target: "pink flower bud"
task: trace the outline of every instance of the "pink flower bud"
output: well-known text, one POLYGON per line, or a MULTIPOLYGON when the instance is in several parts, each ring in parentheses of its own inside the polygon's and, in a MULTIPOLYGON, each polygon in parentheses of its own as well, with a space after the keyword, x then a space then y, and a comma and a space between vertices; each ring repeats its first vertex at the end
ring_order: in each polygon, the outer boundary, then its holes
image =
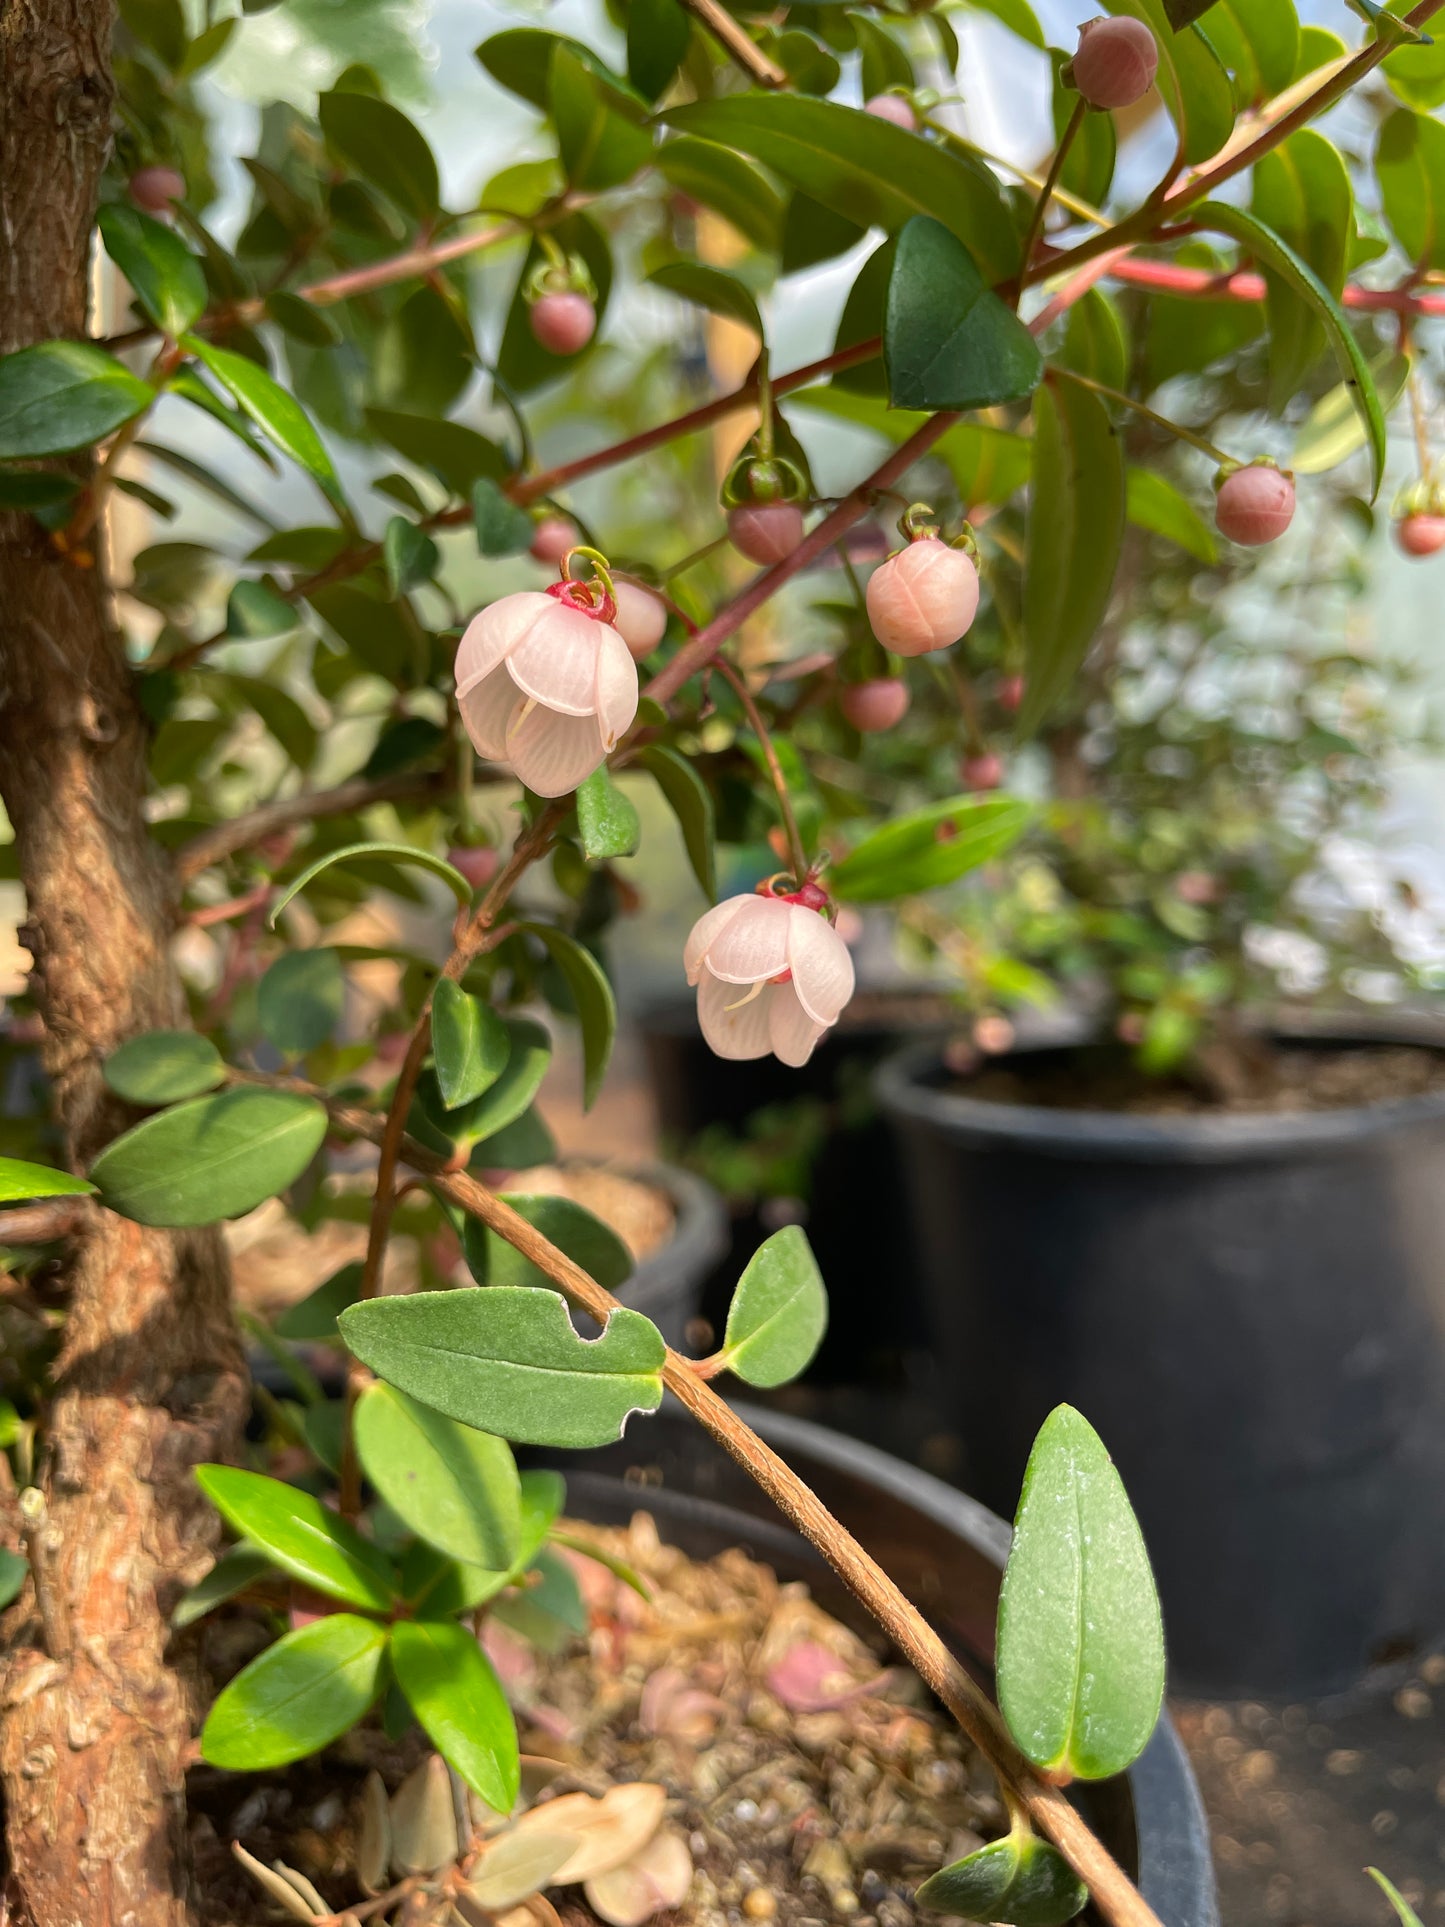
POLYGON ((495 601, 470 623, 459 644, 455 667, 457 700, 464 725, 480 756, 509 768, 535 793, 552 798, 572 791, 603 762, 636 714, 639 696, 636 666, 612 622, 575 599, 521 591, 495 601))
POLYGON ((1008 713, 1015 713, 1021 708, 1025 692, 1025 678, 1019 674, 1011 674, 1001 678, 997 686, 996 697, 999 706, 1008 713))
POLYGON ((1203 906, 1214 902, 1219 894, 1219 881, 1213 873, 1200 870, 1181 871, 1175 878, 1175 894, 1182 902, 1195 906, 1203 906))
POLYGON ((1290 526, 1296 499, 1292 478, 1271 464, 1260 461, 1232 471, 1218 488, 1216 500, 1216 524, 1225 537, 1244 546, 1260 546, 1276 540, 1290 526))
POLYGON ((884 647, 903 656, 914 657, 952 646, 970 628, 978 608, 979 584, 976 566, 968 553, 951 547, 937 537, 926 535, 914 540, 879 566, 867 583, 866 608, 875 636, 884 647))
POLYGON ((884 678, 843 686, 839 696, 840 708, 845 718, 861 733, 874 733, 890 730, 900 722, 909 708, 909 694, 906 684, 899 678, 884 678))
POLYGON ((1001 758, 993 752, 988 752, 965 758, 960 766, 962 783, 969 791, 984 792, 995 790, 1001 786, 1004 774, 1004 766, 1001 758))
POLYGON ((1079 47, 1072 64, 1074 85, 1087 104, 1099 109, 1121 109, 1137 102, 1154 83, 1160 51, 1154 35, 1145 23, 1132 17, 1098 18, 1082 26, 1079 47))
POLYGON ((689 936, 684 956, 688 982, 698 987, 698 1018, 704 1037, 713 1051, 723 1058, 751 1059, 773 1054, 794 1068, 807 1062, 820 1038, 835 1023, 854 992, 854 968, 846 946, 823 914, 803 902, 768 896, 744 895, 730 898, 704 914, 689 936))
POLYGON ((128 189, 131 199, 138 208, 153 215, 169 213, 172 202, 183 198, 186 190, 185 178, 173 168, 158 165, 141 168, 130 179, 128 189))
POLYGON ((550 515, 543 518, 536 526, 529 551, 532 557, 543 564, 554 567, 560 564, 567 552, 578 544, 579 532, 575 524, 566 517, 550 515))
POLYGON ((635 660, 641 661, 659 645, 666 627, 667 610, 661 599, 646 586, 624 577, 614 577, 614 596, 617 611, 613 623, 635 660))
POLYGON ((486 846, 454 846, 448 850, 446 859, 476 891, 485 887, 491 882, 498 868, 499 860, 496 850, 486 846))
POLYGON ((596 324, 596 311, 591 298, 577 291, 544 292, 530 305, 529 322, 534 337, 544 349, 556 356, 573 356, 592 339, 596 324))
POLYGON ((1445 544, 1445 515, 1416 512, 1406 515, 1394 526, 1397 544, 1406 555, 1419 558, 1438 553, 1445 544))
POLYGON ((888 121, 911 132, 917 132, 918 120, 914 108, 907 99, 896 93, 883 93, 870 98, 865 104, 865 111, 872 116, 888 121))
POLYGON ((760 565, 769 566, 784 560, 798 548, 804 537, 804 517, 800 506, 789 501, 733 507, 728 516, 728 536, 734 547, 747 558, 760 565))

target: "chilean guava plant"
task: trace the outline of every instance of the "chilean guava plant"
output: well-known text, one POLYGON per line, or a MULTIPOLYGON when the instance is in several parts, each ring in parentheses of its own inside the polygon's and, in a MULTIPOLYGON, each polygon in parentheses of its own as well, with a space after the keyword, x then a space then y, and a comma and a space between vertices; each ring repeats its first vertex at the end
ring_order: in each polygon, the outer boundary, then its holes
MULTIPOLYGON (((1092 1902, 1117 1927, 1154 1917, 1059 1788, 1126 1768, 1154 1727, 1164 1675, 1157 1607, 1138 1531, 1103 1447, 1079 1413, 1054 1413, 1030 1462, 1000 1613, 997 1708, 917 1612, 713 1388, 720 1374, 777 1384, 807 1364, 826 1308, 803 1238, 770 1240, 744 1272, 718 1353, 690 1360, 617 1297, 626 1257, 590 1215, 486 1181, 547 1154, 535 1098, 552 1044, 543 1009, 579 1027, 586 1099, 605 1079, 615 1025, 607 930, 644 906, 629 863, 647 826, 673 815, 703 906, 680 958, 714 1050, 802 1064, 854 991, 840 909, 927 895, 1007 850, 1028 819, 979 720, 977 674, 1006 676, 1014 731, 1027 737, 1065 703, 1110 606, 1127 523, 1192 533, 1206 515, 1244 557, 1310 517, 1291 475, 1346 461, 1366 498, 1383 486, 1389 409, 1407 394, 1425 419, 1416 340, 1440 305, 1444 59, 1426 30, 1443 3, 1345 6, 1331 26, 1301 26, 1290 0, 1123 0, 1052 50, 1025 0, 981 0, 1052 94, 1026 165, 975 144, 955 23, 975 8, 799 5, 760 14, 697 0, 627 0, 576 37, 509 27, 477 48, 479 115, 501 90, 534 114, 529 157, 446 199, 427 134, 402 107, 416 74, 368 4, 323 27, 307 0, 58 0, 7 21, 0 81, 1 779, 32 969, 9 1048, 40 1055, 41 1101, 0 1166, 25 1363, 6 1425, 0 1761, 9 1909, 32 1927, 87 1921, 174 1927, 188 1909, 184 1776, 192 1755, 263 1772, 371 1717, 412 1718, 510 1839, 516 1730, 475 1634, 482 1615, 568 1620, 554 1566, 561 1492, 515 1469, 510 1444, 600 1445, 674 1395, 822 1550, 998 1770, 1011 1830, 927 1883, 921 1902, 977 1919, 1050 1923, 1092 1902), (218 1225, 278 1195, 302 1227, 352 1210, 356 1144, 373 1146, 364 1264, 331 1280, 290 1330, 347 1347, 345 1397, 305 1379, 261 1409, 293 1446, 289 1481, 244 1466, 248 1385, 218 1225), (184 1627, 234 1583, 291 1600, 292 1625, 209 1705, 184 1627), (1265 330, 1264 423, 1221 445, 1169 413, 1168 375, 1244 363, 1265 330), (854 264, 835 334, 802 366, 774 360, 775 327, 810 267, 854 264), (243 153, 210 81, 251 46, 286 80, 243 153), (435 1253, 460 1236, 474 1285, 431 1255, 419 1293, 379 1295, 390 1233, 403 1222, 435 1253), (360 944, 331 934, 371 892, 409 904, 409 935, 360 944), (1126 455, 1138 419, 1203 456, 1181 487, 1126 455), (342 1025, 348 998, 382 969, 391 990, 369 1037, 342 1025), (165 522, 185 503, 190 534, 124 552, 123 515, 165 522), (1122 133, 1147 125, 1159 168, 1141 187, 1115 164, 1122 133), (748 364, 732 385, 698 377, 725 324, 748 364), (216 218, 215 183, 243 169, 250 202, 240 223, 216 218), (719 870, 763 850, 762 885, 718 894, 719 870), (1174 342, 1150 360, 1121 323, 1116 290, 1136 290, 1139 338, 1174 342), (823 474, 827 422, 851 430, 849 473, 823 474), (1343 152, 1329 110, 1351 94, 1368 126, 1343 152), (91 310, 91 283, 129 290, 114 326, 91 310), (239 1545, 213 1566, 222 1519, 239 1545)), ((1426 556, 1445 525, 1423 429, 1421 470, 1397 499, 1404 547, 1426 556)), ((403 1898, 495 1913, 501 1885, 403 1898)), ((314 1917, 301 1886, 262 1868, 272 1898, 314 1917)))

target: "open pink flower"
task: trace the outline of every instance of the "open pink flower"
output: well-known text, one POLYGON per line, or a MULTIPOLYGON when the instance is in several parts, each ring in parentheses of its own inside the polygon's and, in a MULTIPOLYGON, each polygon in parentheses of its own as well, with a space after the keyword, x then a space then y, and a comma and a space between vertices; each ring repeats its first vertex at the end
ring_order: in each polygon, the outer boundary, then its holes
POLYGON ((636 715, 639 693, 636 667, 623 640, 611 623, 611 603, 592 608, 582 585, 562 583, 554 592, 519 592, 503 597, 476 616, 464 633, 456 657, 456 693, 463 722, 480 755, 508 767, 535 793, 551 798, 572 791, 601 764, 636 715))
POLYGON ((772 1053, 791 1067, 806 1064, 820 1038, 837 1020, 854 990, 854 968, 846 946, 827 918, 804 902, 784 897, 742 895, 727 900, 705 913, 693 928, 683 955, 689 983, 698 987, 698 1017, 705 1038, 714 1053, 730 1059, 753 1059, 772 1053))

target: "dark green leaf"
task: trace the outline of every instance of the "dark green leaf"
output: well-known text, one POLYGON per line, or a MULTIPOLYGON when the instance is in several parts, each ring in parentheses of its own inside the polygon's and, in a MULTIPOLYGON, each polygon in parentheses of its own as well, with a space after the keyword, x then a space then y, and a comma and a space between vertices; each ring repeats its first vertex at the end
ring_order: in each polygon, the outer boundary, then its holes
POLYGON ((653 776, 678 821, 689 862, 708 902, 716 901, 715 813, 711 794, 690 762, 669 746, 657 744, 644 746, 633 760, 653 776))
POLYGON ((94 1192, 97 1187, 88 1181, 63 1171, 8 1157, 0 1157, 0 1203, 11 1203, 41 1197, 84 1195, 94 1192))
POLYGON ((591 859, 599 861, 633 854, 640 844, 641 824, 636 808, 612 780, 606 766, 602 765, 577 788, 576 801, 579 830, 584 853, 591 859))
POLYGON ((452 493, 465 499, 481 477, 501 480, 509 470, 505 454, 495 443, 459 423, 385 409, 368 408, 365 419, 373 432, 404 458, 435 474, 452 493))
MULTIPOLYGON (((632 1274, 633 1256, 616 1232, 585 1207, 568 1198, 550 1194, 524 1195, 504 1192, 505 1202, 606 1290, 616 1292, 632 1274)), ((463 1242, 467 1263, 478 1283, 556 1289, 551 1280, 500 1235, 469 1216, 464 1225, 463 1242)))
POLYGON ((268 968, 257 986, 258 1019, 268 1039, 285 1053, 303 1053, 330 1039, 341 1017, 345 998, 345 979, 338 950, 326 945, 308 950, 286 951, 268 968))
POLYGON ((105 1061, 104 1077, 111 1089, 130 1103, 146 1106, 161 1106, 200 1095, 222 1082, 226 1073, 225 1064, 212 1041, 191 1031, 155 1031, 133 1038, 114 1051, 105 1061))
MULTIPOLYGON (((588 46, 577 40, 539 28, 524 27, 506 30, 494 35, 475 49, 476 57, 487 72, 502 85, 540 110, 547 110, 552 63, 557 49, 562 49, 617 92, 624 92, 624 83, 588 46)), ((646 105, 638 95, 638 108, 646 105)))
POLYGON ((510 1123, 474 1144, 468 1167, 481 1173, 495 1170, 514 1171, 530 1169, 540 1164, 555 1162, 558 1154, 555 1140, 534 1104, 510 1123))
POLYGON ((1432 117, 1401 107, 1387 117, 1380 130, 1375 164, 1385 218, 1412 265, 1421 268, 1445 267, 1445 126, 1432 117))
POLYGON ((388 521, 383 539, 383 556, 392 595, 398 597, 434 576, 441 560, 437 545, 425 531, 404 516, 393 516, 388 521))
POLYGON ((800 29, 793 28, 782 32, 765 29, 760 38, 761 46, 785 72, 793 88, 803 95, 825 96, 832 92, 841 77, 841 64, 816 38, 800 29))
POLYGON ((0 471, 0 508, 29 510, 54 509, 70 503, 79 490, 80 484, 76 478, 42 470, 29 469, 0 471))
POLYGON ((616 1441, 632 1411, 655 1411, 661 1399, 665 1346, 655 1326, 639 1313, 619 1307, 597 1339, 583 1339, 572 1325, 565 1304, 554 1290, 491 1286, 371 1300, 352 1307, 341 1318, 342 1334, 355 1355, 381 1376, 458 1420, 517 1442, 584 1448, 616 1441))
POLYGON ((183 345, 202 362, 232 395, 242 410, 280 450, 312 474, 329 496, 340 497, 340 483, 329 455, 302 406, 263 369, 244 356, 193 336, 187 336, 183 345))
POLYGON ((1293 0, 1214 0, 1199 23, 1226 66, 1234 74, 1236 103, 1241 109, 1259 105, 1289 88, 1296 76, 1300 53, 1300 30, 1293 0))
POLYGON ((853 15, 853 24, 858 43, 862 92, 865 100, 897 88, 911 91, 916 84, 912 63, 896 38, 864 13, 853 15))
POLYGON ((1098 288, 1090 288, 1069 310, 1062 349, 1056 358, 1061 364, 1108 386, 1123 390, 1128 385, 1130 358, 1129 340, 1118 305, 1109 294, 1098 288))
POLYGON ((932 1911, 983 1922, 1008 1923, 1012 1927, 1059 1927, 1076 1916, 1088 1902, 1088 1891, 1057 1850, 1050 1844, 1025 1831, 999 1838, 932 1876, 917 1890, 916 1902, 932 1911))
POLYGON ((197 1622, 219 1605, 237 1596, 275 1572, 274 1562, 259 1548, 242 1543, 223 1552, 205 1577, 185 1592, 171 1614, 171 1625, 179 1631, 197 1622))
POLYGON ((687 135, 668 139, 655 153, 657 172, 678 191, 723 216, 746 240, 765 252, 775 251, 780 243, 784 216, 783 203, 765 173, 726 147, 687 135))
POLYGON ((887 298, 884 347, 891 403, 899 408, 969 410, 1025 397, 1038 385, 1043 365, 1036 341, 1014 313, 986 284, 965 247, 939 221, 921 216, 909 221, 899 233, 887 298))
POLYGON ((813 1359, 828 1323, 828 1302, 824 1282, 805 1233, 797 1226, 787 1226, 767 1239, 750 1260, 736 1288, 728 1314, 723 1350, 727 1368, 750 1385, 768 1389, 796 1378, 813 1359))
POLYGON ((432 1039, 437 1081, 448 1110, 473 1102, 493 1086, 506 1069, 512 1044, 505 1022, 489 1004, 465 992, 447 977, 440 978, 434 988, 431 1016, 432 1039))
POLYGON ((584 1066, 584 1106, 589 1109, 599 1092, 611 1054, 617 1027, 616 1001, 611 985, 598 960, 569 934, 554 926, 533 922, 521 922, 519 929, 539 939, 547 947, 571 994, 582 1031, 584 1066))
MULTIPOLYGON (((779 272, 787 276, 846 253, 864 239, 868 230, 803 193, 795 191, 789 198, 782 222, 781 241, 773 240, 780 253, 779 272)), ((881 296, 878 305, 879 320, 875 326, 856 333, 854 338, 861 339, 881 333, 881 296)), ((891 242, 883 244, 891 249, 891 242)))
POLYGON ((1144 1543, 1118 1473, 1098 1436, 1077 1410, 1062 1404, 1046 1419, 1030 1454, 999 1604, 997 1658, 998 1701, 1014 1738, 1030 1760, 1047 1771, 1066 1769, 1081 1779, 1098 1779, 1121 1772, 1138 1757, 1157 1724, 1164 1686, 1164 1647, 1158 1600, 1144 1543))
POLYGON ((294 605, 264 581, 242 579, 235 583, 228 599, 226 621, 226 635, 241 641, 270 639, 291 633, 299 627, 301 619, 294 605))
POLYGON ((196 321, 207 305, 207 285, 201 264, 174 229, 123 203, 112 203, 99 210, 98 224, 108 254, 128 280, 143 310, 170 338, 178 337, 196 321))
POLYGON ((343 1602, 371 1611, 385 1612, 397 1601, 399 1584, 397 1572, 379 1550, 315 1497, 279 1480, 234 1467, 205 1465, 196 1468, 196 1480, 225 1520, 241 1538, 265 1551, 272 1563, 297 1580, 343 1602))
POLYGON ((386 101, 358 92, 334 91, 320 95, 317 113, 328 144, 345 163, 388 196, 398 207, 418 222, 432 221, 441 207, 437 166, 426 139, 403 113, 386 101))
POLYGON ((380 1496, 412 1531, 462 1564, 506 1570, 517 1557, 521 1532, 520 1493, 516 1464, 506 1442, 447 1417, 389 1385, 377 1384, 370 1387, 355 1411, 355 1439, 362 1466, 380 1496))
POLYGON ((139 41, 158 55, 164 65, 174 72, 182 67, 187 53, 188 37, 185 16, 181 0, 120 0, 119 11, 124 24, 139 41))
POLYGON ((341 1311, 360 1298, 365 1268, 359 1260, 343 1266, 303 1299, 287 1308, 275 1321, 274 1329, 278 1337, 296 1342, 333 1340, 337 1338, 337 1320, 341 1311))
POLYGON ((628 76, 633 86, 650 102, 654 102, 666 91, 687 51, 691 34, 691 20, 677 0, 631 0, 627 15, 627 50, 628 76))
POLYGON ((505 1694, 475 1635, 450 1620, 398 1621, 392 1632, 391 1661, 398 1683, 432 1743, 472 1790, 496 1812, 509 1814, 519 1793, 520 1773, 516 1727, 505 1694))
POLYGON ((110 1143, 93 1164, 90 1174, 109 1207, 142 1224, 173 1227, 207 1224, 242 1215, 296 1181, 319 1148, 327 1129, 327 1111, 315 1100, 287 1091, 242 1087, 185 1103, 154 1115, 110 1143))
POLYGON ((263 1771, 281 1766, 319 1751, 363 1719, 381 1689, 388 1630, 374 1621, 337 1613, 288 1634, 258 1657, 224 1689, 212 1708, 201 1734, 201 1755, 212 1765, 236 1771, 263 1771))
MULTIPOLYGON (((403 688, 416 665, 417 629, 395 602, 385 601, 345 583, 335 583, 313 590, 307 595, 312 607, 341 638, 350 652, 366 670, 403 688)), ((306 562, 304 567, 325 565, 306 562)))
POLYGON ((471 502, 478 549, 482 556, 492 558, 525 553, 533 540, 534 527, 531 517, 504 494, 495 479, 488 475, 480 477, 471 488, 471 502))
POLYGON ((471 380, 477 361, 476 346, 465 310, 460 312, 436 286, 424 285, 409 294, 378 335, 371 363, 371 394, 380 405, 400 404, 424 414, 442 415, 456 401, 471 380))
POLYGON ((305 346, 324 349, 337 345, 342 337, 336 324, 328 314, 293 292, 278 288, 266 296, 266 314, 291 339, 305 346))
POLYGON ((865 839, 829 871, 829 888, 842 901, 885 901, 950 883, 1003 853, 1011 846, 1032 816, 1028 805, 1010 798, 969 796, 956 797, 894 819, 865 839))
POLYGON ((598 192, 621 185, 647 164, 652 152, 652 133, 623 90, 598 73, 594 64, 577 58, 566 44, 558 42, 550 69, 548 109, 557 130, 559 149, 569 185, 579 191, 598 192))
POLYGON ((477 1143, 490 1138, 518 1120, 532 1103, 550 1063, 551 1051, 550 1037, 542 1027, 529 1019, 504 1018, 508 1043, 506 1062, 498 1077, 475 1099, 435 1121, 445 1137, 460 1144, 477 1143))
POLYGON ((57 340, 44 342, 0 358, 0 459, 40 457, 77 451, 102 439, 146 409, 155 398, 154 390, 99 347, 87 343, 57 340))
POLYGON ((471 885, 452 865, 431 853, 411 845, 386 842, 362 842, 329 852, 308 866, 291 884, 269 914, 268 925, 273 929, 281 912, 290 901, 319 875, 334 864, 355 859, 384 858, 392 862, 415 864, 442 878, 453 891, 461 908, 469 907, 472 896, 471 885))
POLYGON ((652 283, 704 309, 739 323, 763 340, 764 329, 753 292, 737 276, 692 260, 679 259, 665 263, 654 269, 648 278, 652 283))
POLYGON ((1131 524, 1169 540, 1205 564, 1212 564, 1217 560, 1218 546, 1215 530, 1168 480, 1156 470, 1131 467, 1128 472, 1126 506, 1128 520, 1131 524))
POLYGON ((519 1587, 498 1597, 492 1608, 493 1616, 543 1653, 559 1653, 587 1633, 589 1618, 576 1574, 562 1556, 548 1548, 541 1550, 519 1587))

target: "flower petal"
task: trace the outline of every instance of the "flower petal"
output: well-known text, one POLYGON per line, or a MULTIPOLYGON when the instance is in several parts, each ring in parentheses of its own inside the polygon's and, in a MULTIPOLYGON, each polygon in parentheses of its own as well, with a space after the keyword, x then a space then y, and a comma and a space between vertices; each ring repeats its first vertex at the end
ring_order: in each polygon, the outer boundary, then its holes
POLYGON ((503 597, 480 612, 467 627, 458 646, 454 671, 458 700, 499 665, 539 619, 557 607, 554 599, 537 592, 523 591, 503 597))
POLYGON ((596 664, 596 684, 595 705, 601 726, 602 737, 609 750, 632 723, 639 704, 639 685, 636 663, 621 635, 609 625, 597 624, 600 635, 596 664))
POLYGON ((795 1068, 807 1063, 817 1043, 829 1027, 812 1019, 797 994, 793 983, 772 986, 772 1000, 769 1016, 769 1032, 771 1048, 781 1062, 795 1068))
POLYGON ((772 1048, 769 1019, 771 1004, 778 988, 764 983, 751 998, 736 985, 705 973, 700 984, 698 996, 698 1018, 705 1040, 714 1053, 723 1058, 745 1060, 766 1056, 772 1048))
POLYGON ((694 925, 685 945, 683 961, 688 983, 695 986, 704 966, 708 949, 722 930, 748 900, 747 896, 739 895, 725 900, 707 911, 694 925))
POLYGON ((570 717, 537 703, 525 706, 508 731, 505 757, 519 778, 537 794, 548 798, 563 795, 574 789, 602 763, 605 756, 596 719, 592 716, 570 717))
POLYGON ((458 705, 462 721, 472 742, 480 755, 491 761, 505 761, 508 755, 506 740, 509 725, 526 700, 503 666, 496 667, 458 696, 458 705))
POLYGON ((554 598, 543 598, 547 605, 547 619, 538 621, 520 638, 507 656, 508 669, 520 688, 546 706, 573 718, 596 714, 598 653, 604 635, 620 642, 612 628, 554 598))
POLYGON ((793 973, 793 984, 805 1011, 814 1022, 827 1026, 833 1024, 854 993, 855 977, 853 962, 845 943, 825 917, 801 905, 792 905, 788 931, 788 961, 793 973))
POLYGON ((707 966, 713 974, 731 983, 746 984, 780 975, 786 969, 790 906, 777 899, 753 896, 742 899, 738 914, 712 938, 707 951, 707 966))

